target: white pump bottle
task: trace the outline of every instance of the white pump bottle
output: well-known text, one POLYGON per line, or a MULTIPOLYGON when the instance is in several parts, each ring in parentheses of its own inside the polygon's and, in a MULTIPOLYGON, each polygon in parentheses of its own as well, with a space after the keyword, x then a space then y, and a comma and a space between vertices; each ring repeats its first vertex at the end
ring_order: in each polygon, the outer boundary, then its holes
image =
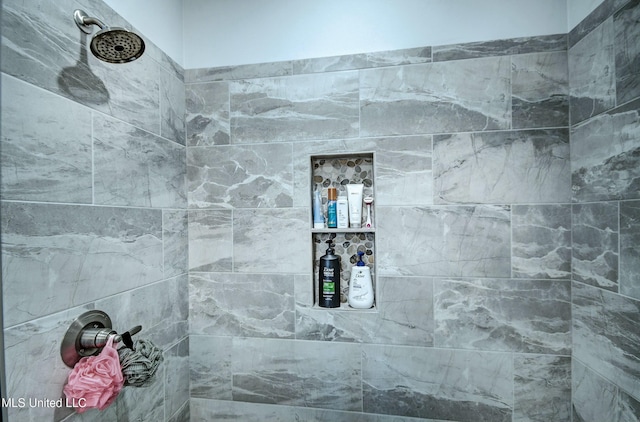
POLYGON ((358 252, 359 258, 357 265, 352 267, 349 286, 348 297, 348 303, 352 308, 361 309, 368 309, 373 306, 374 296, 372 281, 370 268, 361 260, 365 252, 360 251, 358 252))

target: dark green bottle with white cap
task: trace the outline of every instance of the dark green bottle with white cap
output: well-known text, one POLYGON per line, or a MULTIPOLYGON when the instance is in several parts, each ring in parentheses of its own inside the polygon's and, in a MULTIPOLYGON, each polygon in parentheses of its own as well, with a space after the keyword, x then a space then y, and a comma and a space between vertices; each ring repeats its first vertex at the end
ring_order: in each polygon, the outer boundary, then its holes
POLYGON ((325 255, 322 256, 319 261, 319 287, 318 302, 320 307, 331 308, 335 308, 340 307, 340 279, 341 261, 339 256, 335 255, 335 251, 332 247, 332 239, 326 241, 328 248, 325 255))

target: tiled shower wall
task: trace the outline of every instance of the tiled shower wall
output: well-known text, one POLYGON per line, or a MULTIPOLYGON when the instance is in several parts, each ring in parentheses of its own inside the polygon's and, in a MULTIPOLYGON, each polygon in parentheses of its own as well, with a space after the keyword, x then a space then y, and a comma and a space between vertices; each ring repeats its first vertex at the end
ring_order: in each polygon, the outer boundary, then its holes
POLYGON ((573 331, 573 360, 572 373, 574 421, 597 421, 640 420, 640 44, 640 0, 628 1, 606 1, 569 34, 569 61, 571 116, 571 158, 573 201, 573 276, 572 299, 573 331))
POLYGON ((187 165, 189 194, 191 419, 377 421, 428 419, 464 421, 572 421, 572 370, 575 401, 574 420, 638 420, 640 398, 638 224, 638 127, 638 2, 607 1, 570 34, 225 68, 187 70, 187 165), (308 155, 376 150, 376 265, 379 274, 376 312, 348 312, 313 308, 308 155))
POLYGON ((67 408, 25 406, 9 408, 9 421, 170 421, 188 419, 188 311, 186 183, 183 70, 149 41, 144 56, 136 62, 119 65, 104 64, 87 53, 89 39, 75 25, 72 14, 77 7, 113 26, 130 26, 100 1, 4 0, 2 6, 2 145, 2 276, 4 307, 4 332, 7 388, 2 397, 58 400, 69 371, 60 358, 60 345, 67 329, 76 318, 88 309, 106 310, 120 333, 141 323, 143 331, 136 336, 149 339, 164 350, 164 362, 149 388, 125 388, 116 402, 103 412, 91 411, 76 416, 67 408))

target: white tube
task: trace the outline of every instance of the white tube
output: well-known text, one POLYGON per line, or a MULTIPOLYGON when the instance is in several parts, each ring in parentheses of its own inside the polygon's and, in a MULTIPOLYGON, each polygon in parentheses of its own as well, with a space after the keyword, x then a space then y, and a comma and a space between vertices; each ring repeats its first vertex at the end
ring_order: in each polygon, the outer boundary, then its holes
POLYGON ((347 189, 349 209, 349 220, 351 228, 360 228, 362 224, 362 201, 364 184, 346 184, 347 189))

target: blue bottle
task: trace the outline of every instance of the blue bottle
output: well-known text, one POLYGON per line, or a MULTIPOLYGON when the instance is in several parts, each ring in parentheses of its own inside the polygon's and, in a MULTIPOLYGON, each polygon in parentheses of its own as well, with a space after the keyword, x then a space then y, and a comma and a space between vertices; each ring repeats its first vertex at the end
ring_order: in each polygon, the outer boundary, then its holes
POLYGON ((328 190, 328 197, 327 220, 327 228, 337 228, 337 191, 335 187, 329 187, 328 190))

